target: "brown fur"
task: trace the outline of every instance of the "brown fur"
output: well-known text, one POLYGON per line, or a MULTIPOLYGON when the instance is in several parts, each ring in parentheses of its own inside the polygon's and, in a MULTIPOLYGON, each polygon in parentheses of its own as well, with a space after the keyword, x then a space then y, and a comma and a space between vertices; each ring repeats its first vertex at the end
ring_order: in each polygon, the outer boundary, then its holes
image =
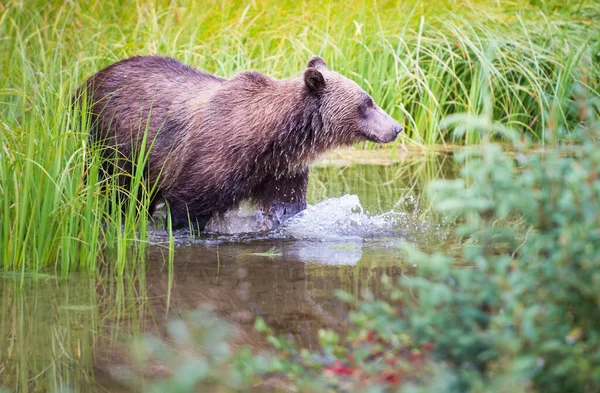
MULTIPOLYGON (((290 215, 304 209, 309 165, 318 155, 330 149, 364 140, 390 142, 402 128, 371 101, 369 96, 353 82, 328 69, 324 61, 317 57, 311 59, 303 76, 279 81, 256 72, 244 72, 230 79, 221 78, 186 66, 173 59, 150 56, 126 59, 103 69, 88 80, 78 95, 86 92, 91 109, 92 121, 91 140, 103 147, 106 156, 120 156, 119 171, 129 172, 141 148, 145 132, 150 153, 147 170, 149 183, 154 184, 158 179, 156 199, 163 199, 169 204, 174 228, 186 226, 189 219, 202 229, 212 215, 223 213, 244 200, 251 200, 270 213, 290 215)), ((122 176, 123 185, 128 186, 127 176, 122 176)), ((106 167, 107 172, 114 172, 116 167, 106 167)))

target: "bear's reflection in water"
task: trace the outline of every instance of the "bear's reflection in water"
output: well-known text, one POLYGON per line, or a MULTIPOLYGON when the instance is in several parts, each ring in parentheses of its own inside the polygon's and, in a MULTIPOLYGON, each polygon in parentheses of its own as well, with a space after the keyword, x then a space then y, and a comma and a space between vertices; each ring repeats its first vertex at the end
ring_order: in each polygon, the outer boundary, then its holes
MULTIPOLYGON (((254 330, 255 317, 261 316, 276 334, 290 334, 299 345, 315 349, 318 344, 318 329, 330 328, 343 333, 347 325, 348 306, 334 297, 333 292, 341 288, 358 295, 367 287, 377 295, 382 291, 379 278, 382 274, 396 275, 400 273, 400 266, 388 264, 387 268, 361 268, 354 265, 326 265, 306 263, 307 258, 319 258, 308 243, 278 241, 275 253, 271 256, 255 255, 271 249, 272 245, 267 240, 247 243, 238 243, 176 247, 171 284, 166 261, 166 250, 153 247, 148 261, 143 298, 140 302, 145 311, 136 314, 144 317, 132 323, 119 317, 119 321, 108 321, 105 327, 105 340, 99 340, 95 363, 97 374, 118 380, 122 369, 129 361, 125 347, 113 339, 114 324, 127 325, 134 331, 139 327, 142 333, 149 333, 167 340, 166 327, 168 321, 196 308, 208 308, 233 326, 235 346, 248 345, 257 351, 268 347, 265 338, 254 330)), ((359 259, 362 253, 362 243, 331 244, 332 252, 341 252, 346 256, 354 254, 359 259)), ((162 375, 164 371, 159 365, 150 365, 143 373, 149 377, 162 375)), ((320 244, 319 249, 327 248, 320 244)))

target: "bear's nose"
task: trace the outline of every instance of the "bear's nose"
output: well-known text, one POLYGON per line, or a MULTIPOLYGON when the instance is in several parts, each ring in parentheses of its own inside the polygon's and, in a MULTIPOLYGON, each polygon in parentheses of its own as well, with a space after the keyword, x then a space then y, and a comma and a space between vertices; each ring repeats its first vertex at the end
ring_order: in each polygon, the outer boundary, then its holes
POLYGON ((402 132, 403 131, 403 127, 399 124, 394 127, 394 132, 396 136, 402 132))

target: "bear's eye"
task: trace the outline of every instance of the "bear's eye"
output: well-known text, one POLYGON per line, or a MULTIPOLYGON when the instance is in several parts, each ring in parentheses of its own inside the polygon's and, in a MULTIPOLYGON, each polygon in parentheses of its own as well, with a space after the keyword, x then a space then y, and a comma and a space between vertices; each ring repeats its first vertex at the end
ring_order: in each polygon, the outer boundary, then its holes
POLYGON ((359 105, 358 110, 361 117, 366 117, 367 115, 367 110, 370 109, 374 108, 374 104, 373 100, 369 97, 366 97, 364 101, 359 105))

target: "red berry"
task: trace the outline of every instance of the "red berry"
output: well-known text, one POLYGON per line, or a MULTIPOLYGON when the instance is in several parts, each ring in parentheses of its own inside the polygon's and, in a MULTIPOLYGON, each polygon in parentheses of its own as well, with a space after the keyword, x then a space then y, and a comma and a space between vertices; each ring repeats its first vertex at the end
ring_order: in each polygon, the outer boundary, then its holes
POLYGON ((390 372, 388 372, 384 374, 383 379, 387 382, 394 385, 398 385, 400 382, 400 376, 397 374, 390 372))
POLYGON ((366 337, 365 340, 365 341, 369 342, 373 340, 375 336, 375 332, 371 330, 371 331, 368 332, 366 337))
POLYGON ((354 372, 354 370, 348 367, 344 366, 342 362, 341 361, 337 361, 331 366, 325 367, 325 371, 328 371, 338 375, 346 375, 351 376, 354 372))

